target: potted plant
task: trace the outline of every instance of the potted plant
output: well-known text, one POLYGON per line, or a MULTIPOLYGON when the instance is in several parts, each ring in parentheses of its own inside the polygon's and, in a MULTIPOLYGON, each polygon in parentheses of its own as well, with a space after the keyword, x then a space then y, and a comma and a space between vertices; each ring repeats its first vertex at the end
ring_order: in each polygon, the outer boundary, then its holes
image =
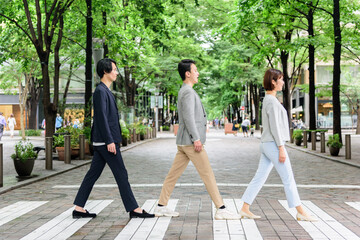
POLYGON ((295 143, 297 146, 301 146, 301 143, 303 138, 303 134, 301 129, 297 129, 293 131, 293 137, 295 141, 295 143))
POLYGON ((121 119, 120 122, 121 131, 122 137, 122 146, 127 146, 128 142, 128 139, 130 139, 130 131, 126 125, 125 121, 121 119))
POLYGON ((34 166, 35 160, 37 158, 37 154, 33 149, 34 147, 32 143, 28 141, 27 142, 19 141, 15 146, 15 153, 10 156, 13 160, 16 172, 17 172, 20 177, 26 177, 30 176, 34 166))
POLYGON ((329 147, 330 154, 333 156, 338 156, 339 152, 343 145, 340 141, 339 134, 335 134, 333 135, 329 135, 329 138, 327 142, 327 146, 329 147))
POLYGON ((137 124, 136 127, 136 133, 139 134, 140 134, 140 140, 144 140, 145 139, 145 135, 147 132, 147 126, 146 126, 141 123, 139 124, 137 124))
POLYGON ((59 160, 64 161, 65 156, 64 147, 64 135, 60 134, 58 134, 53 136, 53 146, 56 150, 58 154, 58 158, 59 160))

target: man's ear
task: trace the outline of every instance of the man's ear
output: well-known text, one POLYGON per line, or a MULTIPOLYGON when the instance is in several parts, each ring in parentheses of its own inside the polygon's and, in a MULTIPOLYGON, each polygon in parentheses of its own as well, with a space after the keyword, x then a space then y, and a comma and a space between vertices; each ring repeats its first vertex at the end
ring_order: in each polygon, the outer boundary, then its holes
POLYGON ((190 72, 188 71, 185 72, 185 77, 189 77, 188 78, 190 77, 190 72))

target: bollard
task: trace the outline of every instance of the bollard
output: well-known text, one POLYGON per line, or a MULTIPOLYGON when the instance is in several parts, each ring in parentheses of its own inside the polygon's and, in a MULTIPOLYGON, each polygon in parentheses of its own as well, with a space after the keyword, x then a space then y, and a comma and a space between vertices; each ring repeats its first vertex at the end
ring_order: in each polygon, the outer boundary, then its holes
POLYGON ((153 128, 154 134, 154 138, 158 137, 157 136, 157 131, 156 127, 153 128))
POLYGON ((3 145, 4 144, 0 143, 0 187, 3 187, 3 145))
POLYGON ((137 140, 137 136, 136 131, 137 130, 133 129, 133 142, 135 143, 137 140))
POLYGON ((312 150, 316 150, 316 133, 317 132, 313 131, 311 133, 311 140, 312 146, 312 150))
POLYGON ((52 148, 52 144, 53 138, 51 137, 46 137, 45 140, 45 169, 47 170, 51 170, 53 169, 53 165, 52 148))
POLYGON ((146 128, 146 132, 145 139, 149 139, 149 130, 150 129, 146 128))
POLYGON ((293 128, 290 128, 290 143, 293 143, 294 142, 293 135, 293 128))
POLYGON ((304 148, 307 148, 307 131, 303 131, 303 138, 304 148))
POLYGON ((79 140, 80 154, 79 159, 84 160, 85 158, 85 136, 84 134, 80 134, 79 136, 79 140))
POLYGON ((137 141, 140 141, 140 133, 136 134, 137 138, 137 141))
POLYGON ((325 132, 321 132, 321 153, 325 153, 325 132))
POLYGON ((71 162, 71 141, 70 137, 72 136, 68 135, 65 135, 64 138, 64 146, 65 156, 64 160, 65 164, 70 164, 71 162))
POLYGON ((349 134, 345 134, 345 151, 346 151, 345 155, 345 159, 351 159, 351 135, 349 134))
POLYGON ((264 127, 260 126, 261 135, 263 132, 263 128, 264 127))

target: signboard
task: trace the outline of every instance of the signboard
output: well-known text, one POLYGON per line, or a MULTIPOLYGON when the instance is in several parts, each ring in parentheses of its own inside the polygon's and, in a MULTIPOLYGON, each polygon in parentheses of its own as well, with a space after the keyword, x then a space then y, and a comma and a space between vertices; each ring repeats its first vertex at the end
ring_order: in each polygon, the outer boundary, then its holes
POLYGON ((241 106, 240 110, 244 111, 245 110, 245 106, 241 106))
POLYGON ((163 96, 151 96, 151 108, 156 108, 154 107, 161 108, 162 110, 163 106, 163 96))

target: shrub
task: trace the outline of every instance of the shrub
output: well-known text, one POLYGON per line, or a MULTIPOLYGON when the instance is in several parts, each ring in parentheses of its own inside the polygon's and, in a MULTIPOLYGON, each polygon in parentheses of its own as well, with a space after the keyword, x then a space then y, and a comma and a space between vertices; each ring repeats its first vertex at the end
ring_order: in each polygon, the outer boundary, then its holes
POLYGON ((164 126, 162 126, 162 130, 165 131, 169 131, 170 129, 170 127, 166 125, 164 126))
MULTIPOLYGON (((25 130, 25 136, 41 136, 41 130, 29 129, 27 130, 25 130)), ((20 130, 19 129, 19 133, 20 137, 22 135, 22 131, 20 130)))

